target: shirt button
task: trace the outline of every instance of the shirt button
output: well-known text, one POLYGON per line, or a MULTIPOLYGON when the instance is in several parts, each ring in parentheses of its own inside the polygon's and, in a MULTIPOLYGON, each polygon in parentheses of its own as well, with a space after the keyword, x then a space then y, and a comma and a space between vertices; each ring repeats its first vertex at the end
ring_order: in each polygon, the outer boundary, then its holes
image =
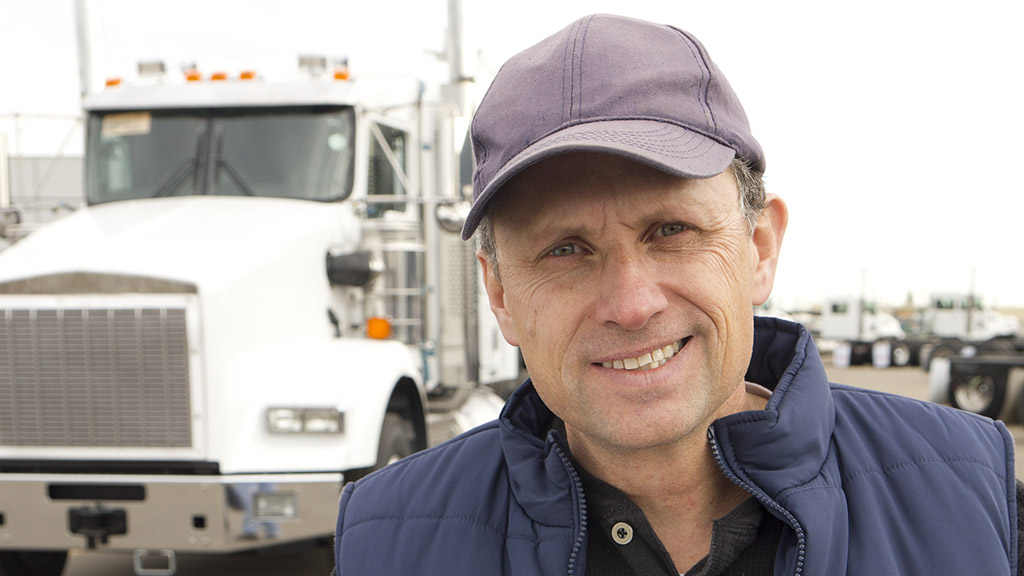
POLYGON ((624 522, 618 522, 612 527, 611 534, 614 541, 620 545, 626 545, 630 543, 633 537, 633 528, 628 524, 624 522))

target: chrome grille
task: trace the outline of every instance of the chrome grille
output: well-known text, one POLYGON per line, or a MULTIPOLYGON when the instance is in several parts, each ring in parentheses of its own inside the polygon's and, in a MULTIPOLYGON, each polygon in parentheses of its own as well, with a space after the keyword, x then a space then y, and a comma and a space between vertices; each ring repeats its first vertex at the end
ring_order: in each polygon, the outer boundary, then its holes
POLYGON ((0 310, 0 445, 21 446, 166 447, 190 447, 192 441, 186 309, 178 307, 139 307, 135 308, 7 308, 0 310))

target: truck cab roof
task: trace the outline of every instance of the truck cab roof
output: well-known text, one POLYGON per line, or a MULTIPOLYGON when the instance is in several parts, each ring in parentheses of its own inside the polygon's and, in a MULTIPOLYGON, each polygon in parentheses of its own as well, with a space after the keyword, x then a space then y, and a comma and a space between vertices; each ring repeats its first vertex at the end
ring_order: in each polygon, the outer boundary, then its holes
POLYGON ((83 100, 83 108, 88 112, 99 112, 123 110, 138 110, 299 106, 355 106, 372 102, 372 108, 381 108, 414 102, 420 89, 419 84, 407 79, 332 80, 312 78, 301 81, 280 82, 257 79, 239 80, 151 83, 139 85, 120 85, 109 87, 101 92, 87 95, 83 100))

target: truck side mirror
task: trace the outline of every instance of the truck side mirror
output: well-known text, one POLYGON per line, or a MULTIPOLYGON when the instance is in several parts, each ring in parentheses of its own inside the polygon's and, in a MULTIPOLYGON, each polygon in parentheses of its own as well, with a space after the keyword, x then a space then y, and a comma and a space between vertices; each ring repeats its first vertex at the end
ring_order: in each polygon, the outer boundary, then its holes
POLYGON ((367 253, 363 252, 340 254, 333 254, 328 251, 326 259, 326 270, 329 281, 332 286, 344 286, 365 287, 384 271, 383 263, 374 259, 367 253))

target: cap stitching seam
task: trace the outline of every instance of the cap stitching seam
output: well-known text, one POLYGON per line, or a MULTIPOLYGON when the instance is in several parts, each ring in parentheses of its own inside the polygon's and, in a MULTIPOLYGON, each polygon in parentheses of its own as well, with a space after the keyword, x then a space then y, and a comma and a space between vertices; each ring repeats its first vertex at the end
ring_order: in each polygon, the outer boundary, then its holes
POLYGON ((702 87, 698 93, 698 99, 709 121, 710 127, 714 133, 718 134, 718 128, 717 124, 711 103, 710 91, 712 79, 712 75, 709 66, 696 46, 693 38, 689 36, 686 32, 676 29, 687 41, 686 44, 695 62, 702 71, 702 87))
MULTIPOLYGON (((594 18, 592 17, 587 19, 582 31, 579 35, 578 68, 575 69, 579 71, 574 76, 574 87, 578 84, 579 90, 579 95, 575 113, 578 120, 582 120, 583 94, 583 59, 587 33, 588 33, 590 24, 594 18), (578 76, 578 82, 576 81, 578 76)), ((574 64, 576 60, 576 53, 574 50, 574 64)))
MULTIPOLYGON (((562 106, 559 112, 559 118, 561 125, 572 120, 572 60, 574 56, 575 34, 571 34, 565 41, 565 47, 562 51, 562 106), (566 100, 566 95, 568 98, 568 109, 565 108, 566 100)), ((575 28, 579 28, 583 23, 575 23, 575 28)))
MULTIPOLYGON (((520 149, 514 156, 519 154, 554 134, 567 128, 587 124, 594 124, 604 122, 643 120, 674 126, 694 133, 731 149, 735 149, 733 145, 715 134, 710 134, 704 129, 683 124, 668 118, 653 116, 616 116, 612 117, 605 117, 589 118, 585 120, 565 122, 534 139, 520 149)), ((651 134, 651 131, 633 131, 637 134, 651 134)))
MULTIPOLYGON (((671 146, 666 143, 679 140, 679 137, 665 140, 663 145, 659 145, 649 140, 642 138, 642 136, 650 136, 650 132, 631 132, 641 137, 641 141, 627 142, 631 146, 657 152, 667 157, 680 158, 696 158, 705 156, 714 148, 709 144, 715 140, 705 137, 698 139, 694 138, 693 147, 682 149, 677 146, 671 146), (690 155, 685 152, 699 150, 704 149, 699 153, 690 155)), ((543 148, 556 145, 566 139, 575 140, 582 143, 587 141, 596 142, 610 142, 622 144, 627 144, 621 138, 602 138, 599 133, 594 132, 586 135, 578 134, 561 139, 555 139, 544 144, 543 148)), ((607 131, 606 134, 617 134, 622 135, 631 133, 619 131, 607 131)))
POLYGON ((579 39, 578 40, 578 34, 573 36, 573 40, 570 63, 569 77, 570 81, 569 86, 570 90, 569 97, 568 121, 571 122, 575 114, 576 102, 576 70, 577 46, 579 39))

